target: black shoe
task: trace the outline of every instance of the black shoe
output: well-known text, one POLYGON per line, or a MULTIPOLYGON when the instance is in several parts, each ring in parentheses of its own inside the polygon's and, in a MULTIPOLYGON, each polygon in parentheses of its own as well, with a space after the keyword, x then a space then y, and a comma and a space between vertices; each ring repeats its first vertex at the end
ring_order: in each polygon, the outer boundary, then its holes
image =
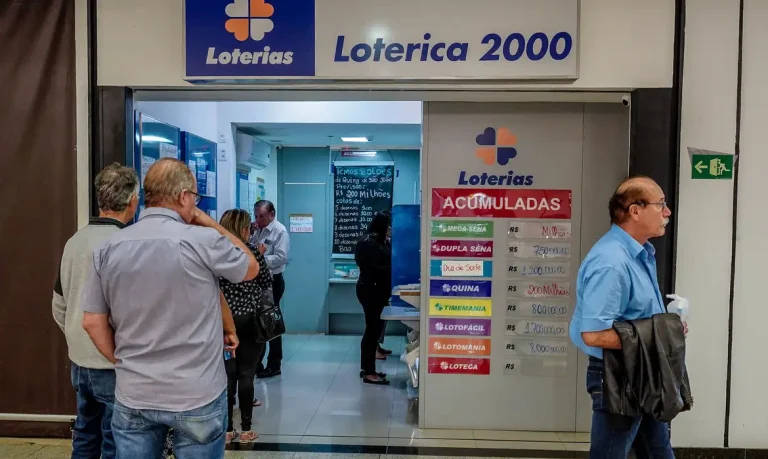
POLYGON ((274 369, 270 368, 266 368, 266 369, 259 373, 258 372, 257 378, 262 379, 269 378, 280 375, 281 373, 281 369, 279 368, 274 369))
MULTIPOLYGON (((376 375, 381 378, 385 378, 387 376, 386 373, 380 373, 382 372, 376 373, 376 375)), ((365 376, 365 374, 363 370, 361 370, 360 373, 360 378, 364 378, 365 376)))
POLYGON ((363 378, 362 380, 364 384, 381 385, 389 385, 390 381, 386 379, 384 379, 372 380, 367 378, 363 378))
POLYGON ((391 350, 386 349, 379 347, 378 348, 378 352, 384 355, 391 355, 393 351, 391 350))

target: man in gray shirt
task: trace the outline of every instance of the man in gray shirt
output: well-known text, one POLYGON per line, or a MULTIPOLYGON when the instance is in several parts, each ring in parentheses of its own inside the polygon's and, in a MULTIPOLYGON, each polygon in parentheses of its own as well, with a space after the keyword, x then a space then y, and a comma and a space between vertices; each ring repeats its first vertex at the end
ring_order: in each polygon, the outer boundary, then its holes
MULTIPOLYGON (((256 216, 256 229, 251 239, 252 243, 256 245, 264 256, 273 276, 273 289, 274 303, 279 306, 285 290, 285 283, 283 274, 288 261, 288 253, 290 249, 290 239, 287 229, 275 218, 276 212, 273 202, 266 200, 260 200, 254 204, 254 212, 256 216)), ((258 378, 266 378, 281 375, 282 345, 282 338, 279 336, 268 342, 269 350, 266 368, 261 368, 266 347, 262 348, 262 354, 259 360, 258 378)))
POLYGON ((115 366, 98 351, 82 326, 83 312, 80 306, 81 295, 85 285, 88 267, 93 265, 93 249, 133 219, 138 206, 139 181, 135 170, 114 163, 99 173, 95 180, 96 197, 100 211, 98 218, 92 219, 88 225, 82 228, 67 242, 61 259, 59 273, 54 289, 52 303, 53 317, 65 335, 71 364, 71 381, 77 397, 77 414, 73 429, 72 458, 113 459, 116 453, 111 427, 115 386, 115 366))
POLYGON ((130 458, 160 457, 168 428, 174 428, 174 448, 177 458, 194 457, 223 458, 227 409, 224 361, 225 340, 231 350, 238 343, 233 331, 222 333, 222 308, 217 278, 222 277, 234 283, 255 279, 260 266, 246 245, 196 207, 200 199, 194 177, 185 164, 166 157, 152 165, 146 174, 144 186, 146 208, 137 223, 113 235, 94 251, 91 271, 83 295, 84 327, 100 352, 116 365, 116 389, 112 428, 119 457, 130 458))

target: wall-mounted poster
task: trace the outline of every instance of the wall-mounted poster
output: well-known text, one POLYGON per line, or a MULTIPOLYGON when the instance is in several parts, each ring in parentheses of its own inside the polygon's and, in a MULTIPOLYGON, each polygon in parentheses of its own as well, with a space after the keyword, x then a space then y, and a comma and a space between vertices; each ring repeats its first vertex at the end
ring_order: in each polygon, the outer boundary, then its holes
POLYGON ((313 233, 313 214, 289 214, 289 227, 291 233, 313 233))

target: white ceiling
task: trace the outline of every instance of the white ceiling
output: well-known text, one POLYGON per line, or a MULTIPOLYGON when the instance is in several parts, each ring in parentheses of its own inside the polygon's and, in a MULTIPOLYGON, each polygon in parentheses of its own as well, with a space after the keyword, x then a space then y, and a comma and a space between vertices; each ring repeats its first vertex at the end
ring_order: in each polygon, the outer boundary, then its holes
POLYGON ((322 124, 297 123, 293 124, 283 123, 235 123, 237 129, 272 144, 278 145, 307 146, 330 146, 334 147, 347 146, 363 150, 381 148, 421 148, 421 125, 415 124, 322 124), (340 140, 342 136, 347 137, 366 137, 373 138, 372 142, 364 143, 352 143, 346 144, 340 140))

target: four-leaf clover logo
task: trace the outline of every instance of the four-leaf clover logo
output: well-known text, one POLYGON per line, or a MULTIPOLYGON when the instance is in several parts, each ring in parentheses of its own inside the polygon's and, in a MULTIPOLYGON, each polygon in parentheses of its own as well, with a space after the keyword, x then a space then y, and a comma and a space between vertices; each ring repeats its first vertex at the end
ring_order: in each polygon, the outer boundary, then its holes
POLYGON ((274 26, 273 22, 270 18, 274 12, 274 7, 263 0, 235 0, 225 7, 225 13, 229 18, 225 24, 225 29, 233 34, 238 41, 246 41, 249 37, 255 41, 262 40, 267 33, 273 30, 274 26))

